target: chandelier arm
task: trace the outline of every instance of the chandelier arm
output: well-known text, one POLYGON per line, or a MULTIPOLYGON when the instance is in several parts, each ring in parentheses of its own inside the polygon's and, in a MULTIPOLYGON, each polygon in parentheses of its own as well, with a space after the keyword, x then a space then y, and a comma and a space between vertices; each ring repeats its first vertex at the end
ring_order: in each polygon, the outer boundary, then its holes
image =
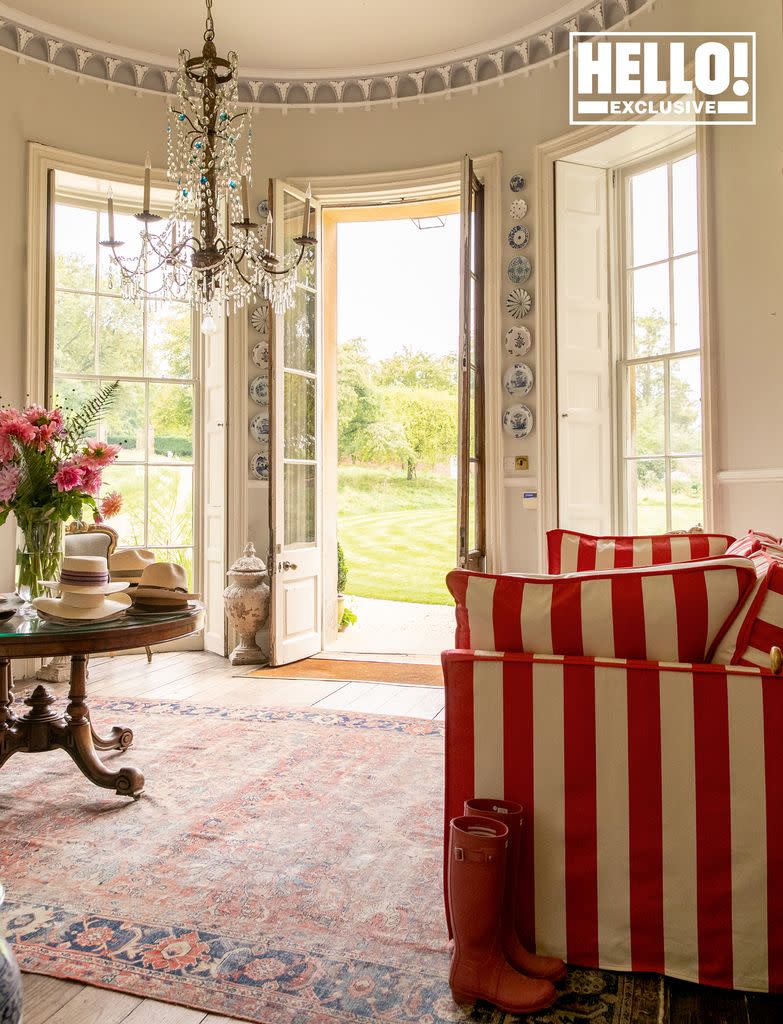
POLYGON ((300 252, 298 258, 290 266, 279 269, 274 269, 274 264, 268 265, 263 256, 259 258, 263 268, 267 273, 279 276, 290 274, 296 270, 301 263, 305 253, 305 246, 300 243, 300 252))
POLYGON ((194 125, 189 115, 183 111, 178 110, 172 107, 171 111, 179 117, 184 118, 190 126, 194 134, 203 134, 203 132, 194 125))

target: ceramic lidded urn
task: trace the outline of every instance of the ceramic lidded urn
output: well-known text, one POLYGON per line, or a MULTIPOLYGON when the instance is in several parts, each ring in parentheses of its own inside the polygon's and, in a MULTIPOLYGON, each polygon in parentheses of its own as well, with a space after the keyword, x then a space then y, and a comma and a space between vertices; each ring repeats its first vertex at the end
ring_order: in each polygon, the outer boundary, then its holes
POLYGON ((269 613, 270 591, 265 563, 257 557, 253 543, 247 543, 241 557, 237 559, 227 572, 229 584, 224 593, 224 602, 227 618, 239 635, 239 643, 228 658, 233 665, 263 664, 268 660, 255 641, 256 634, 267 622, 269 613))

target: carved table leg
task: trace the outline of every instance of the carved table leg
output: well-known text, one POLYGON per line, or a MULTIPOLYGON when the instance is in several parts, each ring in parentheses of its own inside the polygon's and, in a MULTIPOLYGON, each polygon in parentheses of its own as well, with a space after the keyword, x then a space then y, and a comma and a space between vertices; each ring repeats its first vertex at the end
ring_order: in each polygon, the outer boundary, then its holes
POLYGON ((144 785, 144 777, 138 770, 126 766, 115 772, 106 767, 97 756, 93 739, 93 733, 85 700, 86 694, 86 655, 73 655, 71 661, 71 676, 69 694, 69 701, 63 726, 54 725, 50 728, 52 741, 66 750, 86 777, 95 784, 103 788, 114 789, 117 794, 137 798, 141 795, 144 785))
POLYGON ((12 673, 10 660, 6 658, 0 658, 0 766, 16 751, 25 748, 25 738, 17 725, 17 718, 10 706, 13 702, 12 679, 12 673))
POLYGON ((91 722, 90 726, 93 745, 97 750, 118 750, 125 751, 132 745, 133 739, 133 732, 130 728, 116 726, 112 728, 109 736, 105 738, 100 737, 95 731, 91 722))

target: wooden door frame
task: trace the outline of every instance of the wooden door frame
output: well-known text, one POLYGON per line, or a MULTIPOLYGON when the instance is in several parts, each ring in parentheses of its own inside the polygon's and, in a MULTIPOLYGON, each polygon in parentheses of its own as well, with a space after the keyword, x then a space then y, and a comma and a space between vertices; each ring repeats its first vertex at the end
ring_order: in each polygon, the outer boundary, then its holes
MULTIPOLYGON (((336 208, 341 210, 341 219, 377 219, 377 208, 396 209, 405 204, 405 217, 410 217, 414 203, 419 216, 425 216, 431 202, 449 197, 459 198, 462 162, 457 160, 449 163, 400 171, 340 176, 322 176, 309 179, 314 194, 323 204, 321 231, 323 244, 322 306, 324 347, 334 343, 336 332, 335 304, 336 278, 334 271, 336 232, 336 208), (362 214, 361 207, 376 207, 370 214, 362 214)), ((501 235, 501 181, 502 153, 497 152, 474 158, 474 171, 483 182, 485 191, 485 338, 490 339, 485 356, 487 381, 485 410, 487 485, 487 571, 502 571, 504 566, 503 507, 505 496, 503 480, 502 394, 491 382, 500 381, 502 368, 500 295, 501 235)), ((336 587, 336 552, 331 550, 329 538, 336 530, 336 466, 336 412, 329 416, 330 401, 336 403, 336 360, 325 359, 323 369, 324 399, 324 484, 335 492, 324 496, 324 623, 330 623, 328 604, 330 594, 336 587)), ((303 189, 308 185, 308 179, 293 177, 287 180, 303 189)))

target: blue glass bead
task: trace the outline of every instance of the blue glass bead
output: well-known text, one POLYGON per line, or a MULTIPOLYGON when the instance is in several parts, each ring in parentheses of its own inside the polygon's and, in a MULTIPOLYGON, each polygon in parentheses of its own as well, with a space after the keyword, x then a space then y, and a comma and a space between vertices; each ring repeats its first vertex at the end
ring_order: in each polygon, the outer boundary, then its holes
POLYGON ((202 147, 202 143, 200 142, 196 142, 195 144, 195 148, 199 151, 202 147))
POLYGON ((228 114, 224 112, 223 111, 220 115, 220 121, 224 121, 228 120, 228 114))
POLYGON ((207 176, 202 174, 200 180, 201 184, 206 184, 208 180, 207 176))
POLYGON ((189 192, 190 191, 186 188, 183 188, 182 191, 182 195, 186 197, 188 196, 189 192))
POLYGON ((185 115, 181 113, 178 116, 179 123, 180 122, 184 122, 185 120, 185 115))
POLYGON ((231 189, 235 189, 236 187, 236 183, 234 180, 230 180, 229 182, 229 186, 231 189))

